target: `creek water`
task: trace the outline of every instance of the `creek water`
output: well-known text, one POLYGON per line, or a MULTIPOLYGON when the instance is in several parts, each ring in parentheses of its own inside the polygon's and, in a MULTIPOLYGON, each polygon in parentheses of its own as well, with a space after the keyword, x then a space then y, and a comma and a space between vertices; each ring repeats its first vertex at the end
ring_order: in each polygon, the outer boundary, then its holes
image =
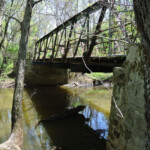
MULTIPOLYGON (((107 90, 99 87, 95 88, 80 88, 58 87, 41 87, 39 88, 29 88, 25 89, 24 94, 23 102, 24 122, 24 139, 23 150, 51 150, 56 147, 63 150, 105 150, 108 131, 108 116, 109 118, 111 96, 107 90), (74 108, 79 105, 84 105, 87 107, 76 116, 56 121, 41 123, 37 126, 38 120, 44 119, 53 115, 58 114, 68 109, 74 108)), ((8 138, 10 134, 11 120, 11 109, 12 105, 13 89, 0 89, 0 143, 4 142, 8 138)))

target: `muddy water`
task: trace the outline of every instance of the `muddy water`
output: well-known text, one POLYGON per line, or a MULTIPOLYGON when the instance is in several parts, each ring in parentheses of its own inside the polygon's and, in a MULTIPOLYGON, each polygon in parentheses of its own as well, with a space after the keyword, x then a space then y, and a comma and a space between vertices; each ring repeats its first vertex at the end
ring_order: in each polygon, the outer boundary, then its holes
MULTIPOLYGON (((110 109, 110 95, 106 89, 96 88, 79 88, 57 87, 41 87, 39 88, 31 88, 25 89, 24 96, 23 104, 24 116, 24 141, 23 150, 51 150, 56 147, 60 148, 64 150, 105 150, 106 143, 107 137, 108 124, 108 120, 110 109), (53 122, 42 123, 36 126, 40 119, 44 119, 52 115, 61 113, 67 109, 69 109, 79 105, 86 105, 86 109, 77 116, 70 118, 53 122)), ((10 132, 11 116, 12 98, 13 94, 13 89, 0 89, 0 141, 1 143, 6 140, 9 136, 10 132)))

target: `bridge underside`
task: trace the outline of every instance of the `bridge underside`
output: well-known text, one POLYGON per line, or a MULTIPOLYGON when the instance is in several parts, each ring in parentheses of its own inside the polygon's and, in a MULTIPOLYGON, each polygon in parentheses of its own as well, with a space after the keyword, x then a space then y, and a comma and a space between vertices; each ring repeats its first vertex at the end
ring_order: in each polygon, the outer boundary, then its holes
POLYGON ((65 62, 64 61, 63 63, 61 58, 54 59, 53 62, 50 62, 49 59, 45 59, 44 62, 42 59, 34 62, 32 63, 35 65, 51 66, 56 68, 69 69, 72 71, 70 72, 75 72, 90 73, 91 71, 94 72, 104 72, 108 73, 109 72, 113 72, 113 68, 122 66, 123 62, 125 61, 126 57, 125 55, 118 55, 120 56, 106 57, 91 57, 89 61, 89 63, 84 63, 84 59, 81 57, 71 58, 67 58, 65 62))

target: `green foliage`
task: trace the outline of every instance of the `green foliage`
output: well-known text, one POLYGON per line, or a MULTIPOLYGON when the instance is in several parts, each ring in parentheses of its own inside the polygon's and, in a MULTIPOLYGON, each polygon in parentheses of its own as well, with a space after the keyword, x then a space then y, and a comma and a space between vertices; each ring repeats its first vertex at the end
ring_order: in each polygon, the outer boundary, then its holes
POLYGON ((12 63, 8 65, 5 65, 4 71, 3 72, 0 77, 0 81, 7 80, 13 80, 9 77, 8 76, 11 72, 12 74, 13 68, 13 63, 12 63))
POLYGON ((18 53, 19 45, 17 44, 10 43, 6 51, 7 51, 8 55, 12 58, 15 59, 16 58, 18 53))
POLYGON ((81 105, 81 102, 75 102, 73 105, 73 107, 76 107, 81 105))
POLYGON ((105 80, 112 77, 113 75, 113 73, 92 73, 87 75, 93 79, 99 80, 102 79, 100 80, 105 80))
POLYGON ((13 63, 12 63, 8 65, 7 64, 4 74, 7 74, 11 72, 13 68, 13 63))
POLYGON ((8 73, 9 74, 13 69, 13 60, 17 58, 18 52, 18 48, 19 48, 18 44, 16 44, 10 43, 6 49, 6 52, 2 55, 1 56, 2 60, 1 58, 1 63, 2 75, 6 77, 8 73))
POLYGON ((1 66, 3 59, 2 55, 0 53, 0 66, 1 66))

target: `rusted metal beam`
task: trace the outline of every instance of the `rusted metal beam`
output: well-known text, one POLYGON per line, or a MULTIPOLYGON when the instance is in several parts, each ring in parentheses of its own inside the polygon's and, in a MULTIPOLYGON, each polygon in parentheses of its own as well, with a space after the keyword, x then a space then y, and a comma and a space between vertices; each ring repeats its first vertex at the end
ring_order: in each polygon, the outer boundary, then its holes
POLYGON ((89 40, 90 28, 90 17, 88 13, 87 18, 87 52, 89 49, 89 40))
POLYGON ((51 50, 50 47, 52 39, 52 37, 49 37, 49 41, 47 47, 46 48, 47 50, 51 50))
POLYGON ((37 44, 35 42, 35 48, 33 60, 34 62, 36 60, 37 48, 37 44))
POLYGON ((45 59, 47 52, 47 50, 48 38, 46 40, 46 44, 44 50, 44 54, 43 59, 45 59))
POLYGON ((107 7, 103 7, 99 18, 98 24, 97 24, 95 32, 90 45, 89 49, 85 55, 86 56, 84 56, 86 61, 89 59, 92 53, 94 47, 96 43, 98 32, 100 30, 105 14, 105 13, 107 9, 107 7))
POLYGON ((56 34, 55 33, 60 31, 61 30, 65 27, 66 27, 70 26, 70 22, 73 22, 75 20, 77 21, 87 16, 87 15, 92 13, 100 9, 101 8, 105 7, 105 8, 109 6, 109 3, 108 2, 104 0, 101 0, 95 3, 91 6, 87 7, 86 9, 75 15, 68 20, 64 22, 64 23, 60 25, 49 33, 41 38, 41 39, 36 42, 39 43, 46 38, 52 35, 52 34, 56 34))
POLYGON ((37 59, 40 59, 40 54, 42 50, 43 41, 39 43, 40 47, 39 45, 38 57, 37 59))
MULTIPOLYGON (((99 60, 99 57, 90 57, 90 60, 88 64, 87 62, 87 66, 94 72, 112 72, 114 67, 118 67, 122 66, 123 62, 125 61, 126 57, 125 55, 118 55, 120 56, 106 57, 101 57, 99 60)), ((62 58, 57 58, 52 62, 49 61, 49 59, 44 60, 46 61, 39 60, 32 63, 35 65, 40 65, 38 64, 45 66, 53 66, 55 67, 67 69, 70 68, 72 72, 87 72, 87 70, 84 64, 83 63, 82 57, 78 57, 74 59, 73 57, 69 57, 71 58, 66 58, 66 62, 64 64, 61 59, 62 58), (72 64, 69 63, 72 62, 72 64)))
POLYGON ((59 50, 62 39, 65 29, 64 29, 61 34, 61 38, 60 38, 58 46, 56 51, 55 58, 57 57, 58 51, 59 50))
POLYGON ((67 44, 65 49, 65 53, 62 59, 64 62, 66 58, 69 50, 70 40, 70 39, 72 35, 73 30, 75 21, 74 21, 72 22, 71 23, 71 27, 69 35, 67 44))
POLYGON ((78 50, 79 45, 81 41, 81 39, 85 26, 87 18, 87 16, 82 26, 82 30, 80 35, 79 38, 78 42, 77 43, 73 57, 75 58, 76 55, 78 50))
POLYGON ((58 32, 56 32, 55 39, 53 47, 52 55, 50 59, 52 61, 54 56, 56 44, 58 35, 58 32))

